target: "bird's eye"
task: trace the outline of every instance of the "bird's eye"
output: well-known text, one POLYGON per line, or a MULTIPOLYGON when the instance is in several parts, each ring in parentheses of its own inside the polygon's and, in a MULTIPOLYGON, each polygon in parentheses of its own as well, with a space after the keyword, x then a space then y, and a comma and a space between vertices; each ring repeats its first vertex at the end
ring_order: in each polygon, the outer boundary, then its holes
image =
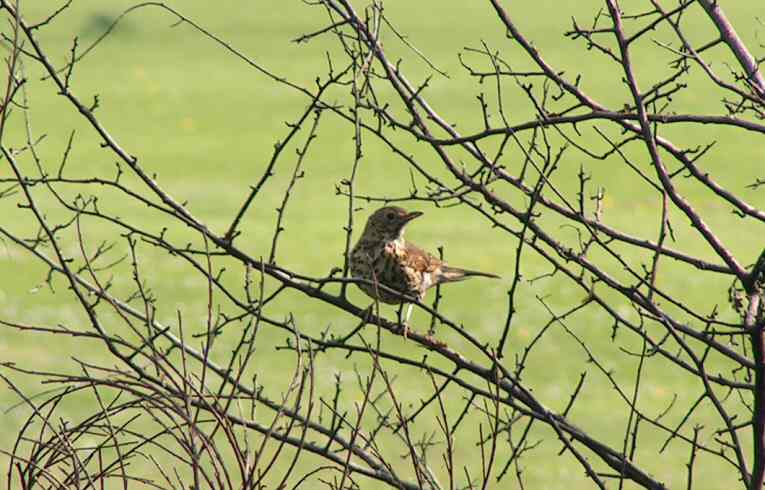
POLYGON ((386 214, 386 218, 390 221, 394 219, 395 217, 395 213, 391 211, 386 214))

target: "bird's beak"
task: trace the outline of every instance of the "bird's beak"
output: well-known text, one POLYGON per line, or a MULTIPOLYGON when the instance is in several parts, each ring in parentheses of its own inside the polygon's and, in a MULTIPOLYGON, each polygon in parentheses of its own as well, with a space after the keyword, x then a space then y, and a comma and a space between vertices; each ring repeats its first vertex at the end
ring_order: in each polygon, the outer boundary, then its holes
POLYGON ((425 213, 418 211, 412 211, 403 216, 404 222, 408 222, 418 217, 423 215, 425 213))

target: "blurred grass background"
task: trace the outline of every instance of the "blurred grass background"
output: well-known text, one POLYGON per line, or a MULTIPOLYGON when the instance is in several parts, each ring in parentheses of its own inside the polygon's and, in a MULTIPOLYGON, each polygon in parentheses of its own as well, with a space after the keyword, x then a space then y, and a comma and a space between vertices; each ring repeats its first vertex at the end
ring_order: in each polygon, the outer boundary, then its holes
MULTIPOLYGON (((191 212, 222 234, 270 158, 275 141, 282 139, 307 102, 304 96, 270 80, 195 31, 154 7, 132 13, 73 71, 73 90, 86 102, 99 95, 98 118, 177 201, 187 201, 191 212)), ((435 76, 425 94, 435 108, 464 134, 482 128, 478 92, 492 88, 477 85, 460 65, 456 52, 485 43, 521 70, 530 66, 523 55, 505 39, 504 31, 487 2, 387 2, 385 15, 450 78, 435 76)), ((347 201, 334 188, 350 171, 354 153, 353 128, 326 113, 305 164, 306 178, 301 180, 289 205, 278 258, 282 266, 317 277, 342 264, 347 201)), ((301 46, 290 41, 325 25, 324 13, 301 2, 166 2, 275 73, 306 87, 326 71, 326 52, 338 55, 335 39, 327 36, 301 46)), ((503 274, 503 282, 467 282, 444 289, 443 312, 467 325, 484 342, 495 343, 504 322, 516 244, 462 207, 442 209, 419 205, 426 214, 411 227, 407 236, 429 250, 444 244, 450 263, 503 274)), ((630 99, 618 66, 561 35, 571 27, 571 16, 587 25, 601 3, 541 0, 508 4, 509 13, 549 62, 572 79, 581 72, 583 86, 602 103, 617 109, 630 99)), ((49 171, 56 169, 71 129, 77 133, 67 169, 68 176, 114 176, 115 160, 78 114, 30 62, 26 63, 34 135, 47 135, 39 150, 49 171)), ((60 278, 54 294, 44 283, 46 270, 12 244, 0 247, 0 312, 3 318, 29 323, 82 325, 83 318, 60 278)), ((627 232, 655 240, 659 225, 659 201, 619 160, 589 161, 585 155, 571 152, 556 175, 561 188, 573 193, 580 165, 592 174, 591 189, 606 188, 605 221, 627 232)), ((745 187, 759 176, 763 149, 749 134, 719 128, 679 125, 662 131, 680 144, 696 145, 719 141, 700 164, 722 184, 754 205, 763 206, 762 191, 745 187)), ((158 319, 172 326, 180 309, 189 328, 203 328, 206 286, 186 265, 146 245, 139 247, 145 275, 159 301, 158 319)), ((586 365, 586 354, 559 328, 535 349, 524 375, 540 401, 561 411, 586 365)), ((57 67, 67 60, 74 35, 84 47, 97 38, 132 1, 78 1, 37 34, 57 67)), ((45 337, 5 330, 0 338, 0 359, 45 370, 76 369, 71 357, 109 362, 100 344, 57 338, 54 348, 45 337)), ((521 301, 505 357, 509 366, 550 318, 535 296, 543 296, 558 313, 584 299, 584 292, 557 276, 548 280, 522 284, 521 301)), ((677 185, 743 264, 753 262, 762 245, 762 229, 734 216, 728 207, 686 178, 677 185)), ((628 414, 603 375, 591 375, 571 416, 573 422, 620 449, 628 414)), ((611 321, 602 311, 589 306, 569 319, 568 325, 589 342, 600 361, 630 390, 637 362, 619 351, 640 346, 626 331, 611 341, 611 321)), ((278 206, 295 161, 290 149, 244 220, 238 246, 255 257, 268 254, 278 206)), ((671 427, 702 390, 697 383, 659 359, 648 364, 639 394, 645 413, 657 415, 677 396, 676 407, 665 419, 671 427)), ((370 136, 366 136, 356 191, 361 194, 404 196, 412 186, 406 165, 370 136)), ((591 488, 591 483, 568 455, 563 465, 556 454, 561 445, 549 431, 538 436, 543 442, 523 464, 527 488, 591 488)), ((730 277, 698 273, 668 262, 662 285, 705 313, 717 305, 732 318, 725 298, 730 277)), ((271 310, 274 318, 293 312, 299 326, 315 334, 326 328, 347 333, 357 322, 332 309, 310 302, 299 293, 290 293, 271 310)), ((684 485, 687 450, 656 453, 664 438, 646 426, 634 461, 671 487, 684 485)), ((283 343, 286 334, 266 329, 257 359, 260 381, 278 394, 284 385, 284 369, 270 369, 286 361, 272 346, 283 343)), ((721 114, 720 100, 710 84, 693 72, 688 78, 692 88, 675 97, 675 111, 721 114)), ((103 208, 158 232, 165 224, 161 217, 104 191, 99 201, 103 208)), ((3 426, 0 448, 9 450, 28 411, 12 407, 18 399, 4 387, 0 392, 3 426)), ((663 72, 671 56, 647 44, 634 53, 641 83, 648 86, 663 72)), ((391 59, 403 58, 402 66, 410 80, 419 84, 432 71, 389 33, 383 40, 391 59)), ((719 263, 676 211, 672 212, 677 248, 719 263)), ((755 46, 757 4, 741 2, 726 11, 744 40, 755 46)), ((399 368, 396 383, 413 408, 431 392, 422 373, 399 368)), ((707 456, 696 470, 703 488, 725 488, 733 482, 730 470, 707 456)), ((319 387, 326 392, 338 372, 352 380, 349 361, 330 355, 319 359, 319 387)), ((30 229, 28 212, 16 208, 16 197, 2 201, 3 220, 19 230, 30 229)), ((510 119, 517 123, 533 115, 528 103, 516 90, 504 100, 510 119)), ((3 143, 18 149, 25 141, 23 120, 16 112, 3 143)), ((121 240, 114 228, 85 221, 88 240, 121 240)), ((49 3, 22 2, 22 11, 29 22, 39 21, 52 11, 49 3)), ((425 352, 397 338, 385 337, 385 348, 419 358, 425 352)), ((524 274, 527 279, 549 271, 549 266, 532 254, 525 256, 524 274)), ((687 32, 694 41, 707 40, 711 34, 697 6, 698 27, 687 32)), ((456 462, 480 464, 475 446, 459 446, 456 462)), ((420 161, 434 161, 434 153, 398 137, 420 161)), ((34 380, 13 377, 28 394, 48 389, 34 380)), ((453 347, 471 352, 456 335, 444 331, 442 336, 453 347)), ((702 409, 694 422, 715 427, 713 413, 702 409)), ((357 226, 377 205, 360 203, 357 226)), ((130 277, 114 277, 117 290, 130 290, 130 277)), ((233 268, 226 275, 233 285, 241 281, 242 271, 233 268)), ((659 28, 653 38, 664 42, 672 39, 667 31, 659 28)), ((351 299, 362 306, 368 301, 354 288, 351 299)), ((709 56, 718 63, 728 58, 720 48, 709 56)), ((430 320, 415 312, 414 325, 424 327, 430 320)), ((456 417, 464 401, 456 398, 449 408, 456 417)), ((595 132, 582 132, 585 141, 597 145, 595 132)), ((620 312, 629 315, 630 306, 618 298, 620 312)), ((436 429, 434 425, 417 425, 422 434, 436 429)), ((648 256, 628 255, 636 266, 648 256)), ((348 93, 336 92, 337 101, 348 101, 348 93)), ((643 163, 640 149, 630 154, 643 163)), ((362 488, 377 488, 373 482, 363 482, 362 488)), ((180 243, 185 231, 173 230, 180 243)), ((702 432, 707 444, 714 434, 702 432)))

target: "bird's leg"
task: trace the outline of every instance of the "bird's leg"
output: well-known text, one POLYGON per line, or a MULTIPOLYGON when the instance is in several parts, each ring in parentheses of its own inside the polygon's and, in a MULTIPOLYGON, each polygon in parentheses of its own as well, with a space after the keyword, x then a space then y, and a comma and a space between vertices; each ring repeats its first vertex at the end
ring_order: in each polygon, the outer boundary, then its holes
POLYGON ((398 325, 402 328, 402 332, 405 337, 405 331, 403 331, 404 327, 403 317, 403 313, 404 303, 400 303, 398 306, 396 314, 397 315, 397 319, 398 325))
POLYGON ((407 339, 409 328, 409 320, 411 316, 413 308, 413 304, 411 303, 407 303, 407 311, 406 316, 404 322, 404 334, 403 332, 404 339, 407 339))
POLYGON ((397 318, 398 322, 402 329, 402 334, 404 338, 407 339, 409 330, 408 323, 411 312, 412 307, 411 303, 402 302, 399 305, 397 313, 397 318), (407 305, 407 311, 405 317, 403 314, 404 306, 407 305))

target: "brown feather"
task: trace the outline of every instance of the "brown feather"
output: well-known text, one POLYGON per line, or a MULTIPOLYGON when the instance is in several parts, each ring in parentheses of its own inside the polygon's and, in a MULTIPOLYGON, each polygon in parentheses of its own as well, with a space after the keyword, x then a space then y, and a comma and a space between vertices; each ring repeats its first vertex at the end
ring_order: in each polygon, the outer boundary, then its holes
POLYGON ((501 277, 497 275, 473 270, 464 269, 448 266, 444 264, 441 268, 441 277, 438 283, 449 282, 454 282, 463 280, 473 276, 476 276, 500 279, 501 277))
POLYGON ((438 269, 443 265, 442 261, 410 242, 405 242, 404 248, 405 254, 405 260, 407 265, 421 272, 427 272, 432 273, 438 269))

